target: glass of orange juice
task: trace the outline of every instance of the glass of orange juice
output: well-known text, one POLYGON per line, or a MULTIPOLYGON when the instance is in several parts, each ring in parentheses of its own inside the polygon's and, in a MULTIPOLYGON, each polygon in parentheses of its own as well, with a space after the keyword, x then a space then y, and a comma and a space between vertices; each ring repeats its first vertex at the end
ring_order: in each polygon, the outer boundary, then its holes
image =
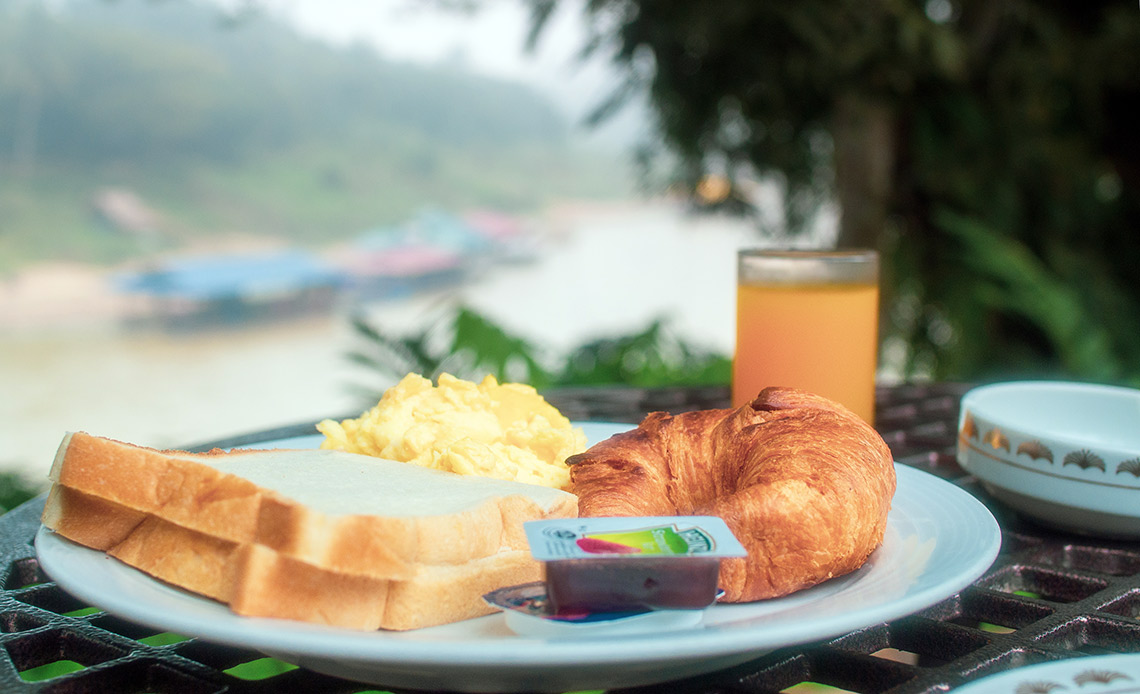
POLYGON ((830 251, 745 249, 738 252, 736 347, 733 365, 732 398, 734 408, 747 403, 767 386, 788 386, 818 394, 841 403, 873 425, 875 383, 878 355, 879 260, 875 250, 844 250, 830 251))

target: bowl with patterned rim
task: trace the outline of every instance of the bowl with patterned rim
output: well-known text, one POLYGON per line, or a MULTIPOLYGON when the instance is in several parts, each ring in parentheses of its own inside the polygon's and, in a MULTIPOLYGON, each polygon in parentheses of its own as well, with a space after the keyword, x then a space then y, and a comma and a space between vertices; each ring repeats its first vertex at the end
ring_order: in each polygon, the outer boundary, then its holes
POLYGON ((1080 692, 1084 694, 1134 694, 1140 691, 1140 653, 1070 657, 1059 660, 1042 662, 1016 667, 989 675, 965 684, 955 690, 955 694, 1052 694, 1056 692, 1080 692))
POLYGON ((979 479, 988 492, 1015 510, 1046 525, 1070 531, 1107 537, 1140 538, 1140 390, 1115 386, 1055 381, 1018 381, 986 385, 968 391, 962 399, 958 430, 957 457, 962 467, 979 479))

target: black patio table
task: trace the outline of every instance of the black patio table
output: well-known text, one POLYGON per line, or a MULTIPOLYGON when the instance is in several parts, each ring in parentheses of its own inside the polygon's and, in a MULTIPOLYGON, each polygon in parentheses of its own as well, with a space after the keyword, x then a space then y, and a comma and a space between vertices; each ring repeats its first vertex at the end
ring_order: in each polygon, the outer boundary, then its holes
MULTIPOLYGON (((779 692, 806 681, 861 693, 915 694, 947 690, 1009 668, 1078 656, 1140 652, 1140 542, 1112 541, 1057 532, 1023 519, 992 498, 957 465, 955 452, 960 399, 969 387, 961 384, 906 384, 878 389, 877 425, 898 462, 929 472, 972 493, 990 508, 1002 528, 1002 549, 992 568, 965 590, 913 615, 817 643, 779 649, 735 668, 693 678, 621 691, 675 693, 779 692)), ((238 693, 253 692, 370 692, 382 689, 295 668, 267 676, 263 666, 251 677, 245 664, 263 661, 262 653, 190 639, 176 640, 85 605, 54 584, 40 569, 32 542, 44 502, 41 496, 0 517, 0 691, 62 694, 74 692, 238 693)), ((650 410, 680 411, 727 406, 728 390, 720 387, 652 389, 605 387, 553 391, 545 395, 572 420, 637 422, 650 410)), ((194 450, 250 444, 315 432, 312 422, 189 447, 194 450)))

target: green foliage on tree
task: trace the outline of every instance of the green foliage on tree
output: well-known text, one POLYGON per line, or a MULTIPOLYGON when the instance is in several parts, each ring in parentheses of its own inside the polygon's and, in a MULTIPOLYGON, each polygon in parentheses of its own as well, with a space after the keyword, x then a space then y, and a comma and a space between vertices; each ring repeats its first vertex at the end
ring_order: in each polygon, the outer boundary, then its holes
MULTIPOLYGON (((1140 13, 1134 3, 961 0, 719 0, 713 4, 674 0, 587 0, 588 53, 604 52, 628 79, 619 91, 598 105, 601 118, 631 95, 647 94, 657 121, 660 147, 682 161, 678 178, 691 192, 707 174, 726 176, 735 189, 721 204, 747 210, 746 182, 770 178, 784 185, 784 234, 797 234, 822 200, 835 199, 841 207, 839 244, 878 247, 886 256, 884 345, 902 358, 907 374, 960 379, 1051 375, 1140 384, 1140 284, 1134 277, 1140 258, 1140 127, 1140 13)), ((556 4, 553 0, 526 0, 533 10, 536 41, 556 4)))
MULTIPOLYGON (((525 382, 540 390, 568 386, 599 385, 630 385, 647 387, 726 384, 730 381, 731 359, 696 346, 673 334, 664 320, 654 320, 641 330, 627 335, 597 337, 586 341, 563 354, 508 332, 486 316, 461 305, 424 328, 407 335, 397 335, 361 316, 352 321, 360 346, 349 355, 350 360, 394 382, 408 373, 417 373, 433 379, 444 372, 470 380, 478 380, 490 373, 502 382, 525 382)), ((381 393, 365 390, 361 393, 366 401, 374 401, 381 393)))

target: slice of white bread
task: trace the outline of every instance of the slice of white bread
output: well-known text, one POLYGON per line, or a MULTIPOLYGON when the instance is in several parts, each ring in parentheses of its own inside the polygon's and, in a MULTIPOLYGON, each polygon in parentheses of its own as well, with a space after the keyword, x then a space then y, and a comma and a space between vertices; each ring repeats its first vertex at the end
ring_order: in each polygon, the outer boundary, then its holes
POLYGON ((214 451, 202 454, 156 450, 78 432, 65 436, 49 475, 54 483, 223 541, 259 544, 286 557, 339 573, 380 579, 407 578, 418 565, 460 565, 507 550, 527 550, 522 524, 529 520, 576 516, 577 497, 556 489, 487 478, 464 476, 376 458, 330 450, 214 451))
POLYGON ((507 549, 459 564, 414 564, 401 579, 383 579, 341 573, 296 560, 257 543, 231 541, 195 531, 154 516, 54 483, 49 493, 43 516, 45 526, 78 543, 101 550, 127 564, 167 582, 228 604, 235 613, 247 616, 291 619, 356 629, 414 629, 475 617, 491 612, 481 596, 499 587, 540 580, 542 569, 526 550, 507 549))

